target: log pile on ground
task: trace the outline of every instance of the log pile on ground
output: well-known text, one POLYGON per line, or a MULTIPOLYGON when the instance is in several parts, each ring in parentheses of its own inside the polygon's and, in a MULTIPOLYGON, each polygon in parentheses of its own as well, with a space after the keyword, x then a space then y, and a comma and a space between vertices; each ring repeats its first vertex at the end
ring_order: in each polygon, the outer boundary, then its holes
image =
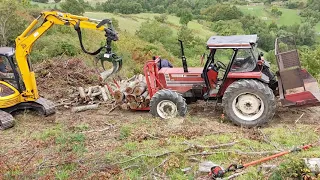
POLYGON ((113 79, 112 82, 108 82, 101 86, 101 85, 85 87, 80 87, 74 88, 72 93, 67 100, 65 98, 63 102, 62 100, 59 104, 67 108, 71 106, 73 107, 72 110, 74 112, 78 112, 90 109, 97 109, 99 104, 105 104, 110 105, 117 106, 124 110, 142 108, 148 107, 150 102, 150 98, 144 76, 140 74, 141 75, 136 75, 129 79, 125 80, 118 80, 113 79))
POLYGON ((121 81, 120 85, 118 87, 114 92, 114 98, 117 104, 119 104, 122 109, 133 109, 144 108, 148 107, 150 102, 150 98, 146 82, 144 76, 140 74, 141 75, 135 76, 133 77, 128 80, 124 81, 121 81))

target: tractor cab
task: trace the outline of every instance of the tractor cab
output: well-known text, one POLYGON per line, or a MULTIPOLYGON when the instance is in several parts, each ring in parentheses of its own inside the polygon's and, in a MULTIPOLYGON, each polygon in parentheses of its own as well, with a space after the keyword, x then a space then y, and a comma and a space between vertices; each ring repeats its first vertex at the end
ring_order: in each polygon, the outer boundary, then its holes
POLYGON ((269 69, 270 66, 268 62, 263 59, 263 54, 258 52, 257 45, 258 35, 236 35, 234 36, 211 36, 207 42, 207 47, 210 51, 203 69, 202 76, 204 80, 207 87, 207 91, 205 92, 204 97, 206 99, 210 97, 221 97, 228 86, 236 79, 242 79, 246 78, 251 79, 259 79, 264 82, 268 84, 272 81, 272 84, 276 83, 275 77, 269 69), (220 60, 218 55, 221 51, 225 51, 228 50, 229 60, 226 59, 220 60), (217 78, 216 74, 220 74, 217 78))

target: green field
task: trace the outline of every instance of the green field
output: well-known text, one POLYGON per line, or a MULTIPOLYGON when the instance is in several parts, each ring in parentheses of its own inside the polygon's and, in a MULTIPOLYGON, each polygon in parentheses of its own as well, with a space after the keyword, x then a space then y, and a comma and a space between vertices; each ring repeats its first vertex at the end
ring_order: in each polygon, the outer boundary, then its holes
MULTIPOLYGON (((238 6, 238 8, 245 14, 249 14, 258 17, 263 21, 267 22, 268 23, 274 22, 278 24, 279 25, 291 25, 298 24, 302 22, 303 18, 299 16, 299 10, 282 8, 279 8, 280 11, 282 11, 282 15, 278 18, 275 17, 271 15, 270 10, 265 6, 238 6)), ((316 31, 319 32, 320 32, 320 23, 318 23, 316 27, 316 31)))
MULTIPOLYGON (((119 22, 119 26, 121 30, 129 32, 133 34, 138 30, 142 22, 153 19, 155 16, 159 16, 161 14, 149 13, 145 13, 130 15, 116 14, 100 12, 86 12, 84 15, 91 18, 101 19, 108 18, 114 18, 118 20, 119 22)), ((189 22, 188 27, 193 30, 196 34, 198 36, 202 38, 207 38, 212 35, 215 34, 206 27, 198 23, 194 20, 194 21, 189 22)), ((168 19, 167 22, 170 26, 174 33, 177 33, 180 26, 179 21, 179 17, 168 15, 168 19)))

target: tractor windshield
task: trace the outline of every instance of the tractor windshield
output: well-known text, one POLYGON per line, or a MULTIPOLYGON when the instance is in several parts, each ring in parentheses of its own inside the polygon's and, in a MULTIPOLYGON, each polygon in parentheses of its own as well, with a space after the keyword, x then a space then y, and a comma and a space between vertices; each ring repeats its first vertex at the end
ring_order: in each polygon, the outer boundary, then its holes
POLYGON ((254 70, 256 66, 257 55, 256 57, 251 49, 239 49, 232 65, 231 70, 233 72, 249 72, 254 70))

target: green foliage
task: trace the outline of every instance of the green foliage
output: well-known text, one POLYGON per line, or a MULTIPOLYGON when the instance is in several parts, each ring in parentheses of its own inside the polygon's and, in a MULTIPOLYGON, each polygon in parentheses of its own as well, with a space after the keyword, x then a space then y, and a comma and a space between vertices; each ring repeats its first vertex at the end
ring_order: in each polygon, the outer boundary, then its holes
POLYGON ((48 0, 33 0, 31 1, 43 3, 48 3, 50 1, 48 0))
POLYGON ((83 0, 66 0, 60 4, 60 6, 62 10, 63 11, 76 15, 83 15, 84 11, 85 13, 84 3, 83 5, 83 0))
POLYGON ((279 17, 282 15, 282 11, 281 11, 276 7, 274 6, 271 8, 271 12, 274 16, 279 17))
POLYGON ((136 33, 137 36, 142 39, 147 41, 148 42, 153 43, 158 42, 165 43, 168 39, 173 33, 172 31, 167 25, 159 23, 160 22, 154 21, 149 21, 142 23, 140 28, 136 33))
POLYGON ((319 72, 320 66, 320 60, 319 62, 320 56, 320 47, 316 47, 318 48, 314 50, 311 50, 310 48, 304 47, 306 48, 301 48, 301 50, 300 52, 302 64, 308 71, 310 73, 315 77, 319 79, 320 77, 320 70, 319 72))
POLYGON ((272 173, 272 174, 269 179, 272 180, 284 180, 290 177, 291 178, 302 179, 303 175, 304 174, 308 172, 308 171, 307 167, 302 159, 290 158, 288 158, 285 162, 281 163, 278 169, 272 173))
POLYGON ((218 33, 218 34, 223 36, 232 35, 240 35, 245 34, 242 23, 237 20, 234 20, 224 21, 221 20, 214 23, 213 22, 212 29, 213 31, 218 33))
POLYGON ((120 137, 118 138, 122 139, 120 140, 125 139, 130 136, 131 132, 131 127, 127 126, 123 126, 122 128, 121 126, 120 133, 120 137))
POLYGON ((192 14, 188 11, 189 12, 184 12, 180 17, 180 22, 179 20, 180 24, 185 25, 187 25, 193 18, 192 14))
POLYGON ((229 20, 242 18, 243 14, 236 6, 232 6, 228 4, 215 4, 217 5, 213 5, 203 11, 202 14, 207 16, 210 21, 229 20))
POLYGON ((57 3, 61 2, 61 0, 54 0, 55 3, 57 3))
POLYGON ((167 21, 168 17, 166 14, 162 14, 159 16, 155 16, 154 19, 159 22, 161 23, 165 23, 167 21))
POLYGON ((1 28, 0 35, 0 46, 13 46, 15 41, 16 37, 23 32, 26 27, 27 23, 22 17, 21 19, 21 14, 28 16, 22 8, 21 4, 14 0, 15 1, 9 0, 2 0, 0 4, 0 30, 1 28), (17 12, 20 11, 19 13, 17 12))
POLYGON ((185 46, 186 45, 188 47, 192 46, 193 42, 194 44, 195 38, 195 36, 194 38, 193 33, 191 29, 187 29, 189 28, 186 26, 181 26, 179 31, 178 34, 178 39, 182 40, 185 46))

